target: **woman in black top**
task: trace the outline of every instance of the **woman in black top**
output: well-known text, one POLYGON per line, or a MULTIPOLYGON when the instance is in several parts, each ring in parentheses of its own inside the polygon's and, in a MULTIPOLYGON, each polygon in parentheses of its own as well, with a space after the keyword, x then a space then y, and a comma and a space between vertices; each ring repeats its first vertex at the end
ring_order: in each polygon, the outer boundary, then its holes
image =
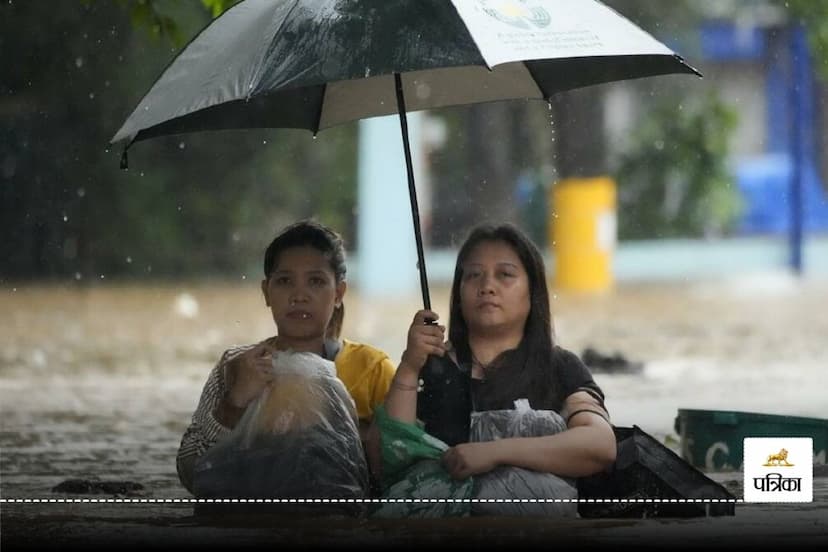
POLYGON ((578 356, 553 344, 549 298, 543 260, 538 250, 527 237, 511 225, 484 226, 474 229, 458 254, 451 296, 449 343, 445 343, 445 327, 426 322, 440 318, 437 313, 423 309, 416 314, 408 333, 407 346, 385 401, 385 409, 390 418, 414 424, 417 412, 417 391, 422 369, 429 355, 448 355, 458 364, 471 366, 472 402, 476 411, 511 409, 517 399, 526 398, 534 410, 553 410, 562 414, 568 429, 552 435, 498 439, 493 441, 461 443, 448 449, 443 458, 444 467, 457 479, 488 472, 499 466, 511 466, 568 477, 582 477, 601 471, 613 463, 616 455, 616 441, 603 401, 603 394, 578 356))

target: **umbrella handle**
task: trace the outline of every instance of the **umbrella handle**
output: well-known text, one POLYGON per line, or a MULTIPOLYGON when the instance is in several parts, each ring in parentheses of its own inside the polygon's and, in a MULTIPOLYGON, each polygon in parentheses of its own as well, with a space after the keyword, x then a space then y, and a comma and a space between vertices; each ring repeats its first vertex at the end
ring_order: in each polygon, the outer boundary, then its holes
MULTIPOLYGON (((408 128, 401 76, 399 73, 394 73, 397 101, 406 163, 409 193, 417 251, 420 280, 424 308, 430 311, 431 307, 428 287, 426 267, 423 249, 419 213, 408 133, 408 128)), ((427 324, 435 324, 434 320, 427 320, 427 324)))

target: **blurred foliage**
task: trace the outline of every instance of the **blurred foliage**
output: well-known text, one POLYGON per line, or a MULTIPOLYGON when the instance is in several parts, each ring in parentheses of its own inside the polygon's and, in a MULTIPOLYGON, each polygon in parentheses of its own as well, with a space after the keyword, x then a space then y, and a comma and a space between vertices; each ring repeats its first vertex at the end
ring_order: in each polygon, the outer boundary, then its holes
POLYGON ((813 54, 813 57, 822 77, 828 79, 828 2, 821 0, 784 0, 783 4, 796 19, 805 27, 813 54))
POLYGON ((694 103, 676 108, 672 103, 656 107, 639 126, 631 137, 628 149, 621 157, 616 173, 619 186, 619 239, 716 236, 723 234, 730 230, 740 212, 740 198, 728 167, 728 143, 738 121, 737 113, 712 93, 694 103))
POLYGON ((201 0, 203 5, 209 10, 214 18, 217 17, 232 6, 240 0, 201 0))

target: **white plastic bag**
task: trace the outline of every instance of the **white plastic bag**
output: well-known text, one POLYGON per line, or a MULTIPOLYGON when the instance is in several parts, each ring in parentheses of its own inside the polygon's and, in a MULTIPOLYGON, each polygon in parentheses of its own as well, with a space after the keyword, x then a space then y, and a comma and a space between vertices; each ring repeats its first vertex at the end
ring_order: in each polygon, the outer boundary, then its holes
MULTIPOLYGON (((544 499, 561 500, 561 502, 473 502, 471 515, 522 516, 535 516, 565 518, 578 517, 577 502, 568 500, 578 499, 576 479, 562 477, 548 473, 543 473, 512 466, 501 466, 489 472, 475 476, 473 497, 477 499, 544 499)), ((566 423, 557 412, 549 410, 532 410, 527 399, 520 399, 515 402, 515 409, 473 412, 471 419, 470 442, 479 442, 518 437, 536 437, 552 435, 566 430, 566 423)))
POLYGON ((335 364, 311 353, 278 352, 273 359, 274 380, 248 408, 233 431, 207 451, 196 461, 194 473, 194 492, 198 497, 229 498, 364 498, 368 491, 368 470, 360 439, 355 404, 342 383, 336 376, 335 364))

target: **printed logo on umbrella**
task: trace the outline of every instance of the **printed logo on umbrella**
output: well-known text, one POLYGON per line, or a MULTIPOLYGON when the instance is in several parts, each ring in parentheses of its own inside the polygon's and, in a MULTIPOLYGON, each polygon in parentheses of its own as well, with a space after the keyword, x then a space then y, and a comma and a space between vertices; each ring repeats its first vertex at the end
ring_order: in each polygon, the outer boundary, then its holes
POLYGON ((477 0, 478 9, 501 22, 521 29, 544 28, 550 24, 551 20, 550 15, 544 7, 536 5, 532 0, 477 0))

